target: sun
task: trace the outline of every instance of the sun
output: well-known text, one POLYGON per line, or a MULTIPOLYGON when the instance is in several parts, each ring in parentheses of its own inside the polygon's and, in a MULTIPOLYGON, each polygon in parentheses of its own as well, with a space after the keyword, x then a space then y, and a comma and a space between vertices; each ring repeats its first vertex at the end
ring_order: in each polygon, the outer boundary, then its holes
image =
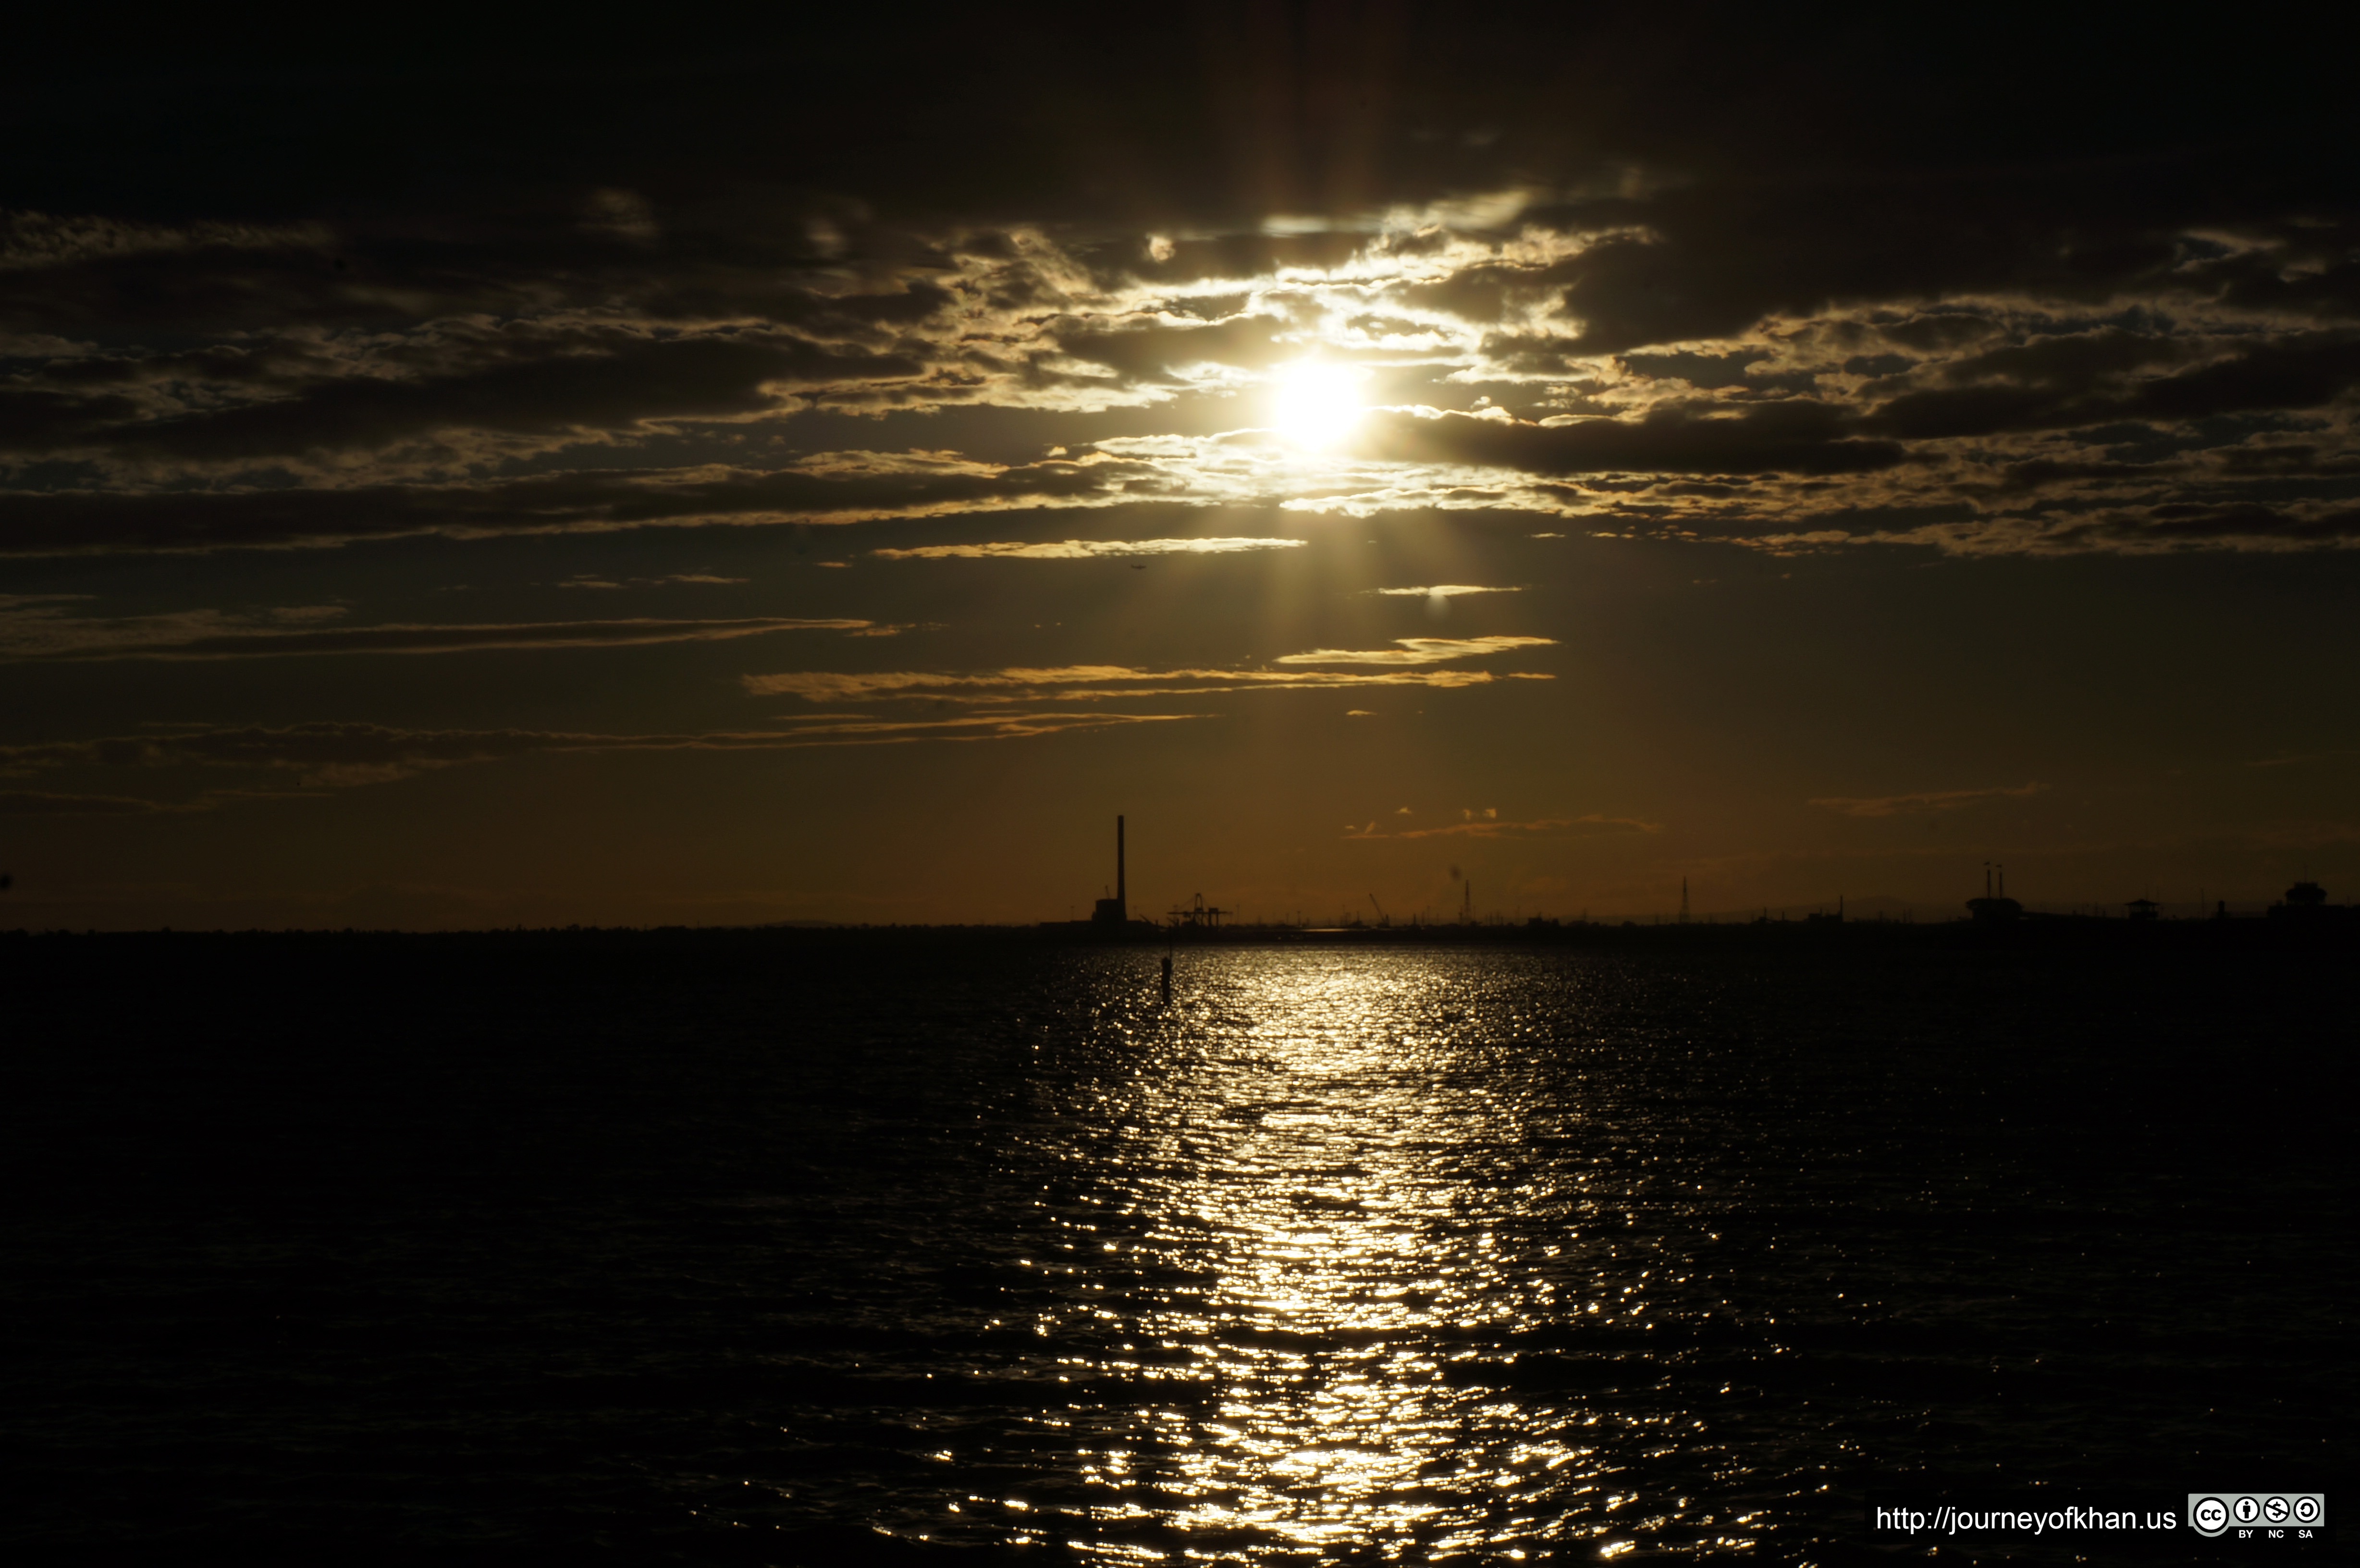
POLYGON ((1305 360, 1282 368, 1276 376, 1272 401, 1273 422, 1278 431, 1295 444, 1307 448, 1324 448, 1336 444, 1349 435, 1362 412, 1359 376, 1348 367, 1305 360))

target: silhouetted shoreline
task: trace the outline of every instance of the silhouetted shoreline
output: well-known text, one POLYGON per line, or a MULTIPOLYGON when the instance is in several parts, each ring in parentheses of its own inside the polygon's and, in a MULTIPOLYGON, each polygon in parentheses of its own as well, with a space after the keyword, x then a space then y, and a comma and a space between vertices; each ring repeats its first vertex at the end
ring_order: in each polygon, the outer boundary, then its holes
POLYGON ((401 946, 423 953, 466 948, 694 949, 801 952, 920 945, 1043 947, 1236 948, 1306 946, 1647 950, 1743 949, 1774 951, 1983 950, 2131 950, 2201 953, 2278 950, 2345 953, 2360 946, 2360 920, 2291 921, 2256 918, 2176 921, 2038 915, 2000 927, 1969 920, 1703 923, 1581 921, 1402 926, 1252 926, 1170 930, 1137 922, 1120 931, 1082 922, 1039 925, 804 925, 509 928, 430 931, 349 929, 90 931, 18 930, 0 932, 0 962, 60 947, 137 944, 144 947, 282 944, 291 949, 401 946))

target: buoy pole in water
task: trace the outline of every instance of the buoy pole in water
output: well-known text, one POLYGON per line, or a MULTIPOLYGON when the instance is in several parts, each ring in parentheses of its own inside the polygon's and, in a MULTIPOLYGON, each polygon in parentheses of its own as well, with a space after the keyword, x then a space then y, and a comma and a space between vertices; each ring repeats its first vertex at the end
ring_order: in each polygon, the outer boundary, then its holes
POLYGON ((1161 991, 1163 1002, 1168 1003, 1171 999, 1174 961, 1172 955, 1168 954, 1162 959, 1161 980, 1161 991))

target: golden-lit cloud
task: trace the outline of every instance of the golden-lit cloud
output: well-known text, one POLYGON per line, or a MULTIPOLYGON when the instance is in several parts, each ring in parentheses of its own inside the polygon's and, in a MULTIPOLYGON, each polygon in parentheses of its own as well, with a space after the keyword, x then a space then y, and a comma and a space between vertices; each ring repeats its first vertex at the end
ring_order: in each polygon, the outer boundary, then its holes
POLYGON ((1516 593, 1524 591, 1518 586, 1492 586, 1460 584, 1437 584, 1438 585, 1375 589, 1368 592, 1381 596, 1417 597, 1439 599, 1478 594, 1516 593))
POLYGON ((1203 713, 1120 713, 1095 712, 999 713, 922 721, 890 721, 862 718, 843 718, 802 725, 780 742, 780 746, 888 744, 931 739, 958 741, 1020 738, 1138 724, 1156 724, 1213 717, 1203 713))
MULTIPOLYGON (((980 672, 884 671, 858 673, 808 671, 742 676, 740 684, 752 695, 795 695, 817 702, 905 698, 978 702, 1025 702, 1054 694, 1056 700, 1081 701, 1155 696, 1197 696, 1218 692, 1327 690, 1379 686, 1409 686, 1445 690, 1491 683, 1495 676, 1485 670, 1387 671, 1379 673, 1305 670, 1158 670, 1118 666, 1085 665, 1046 668, 1013 668, 980 672)), ((1546 674, 1507 676, 1507 679, 1547 680, 1546 674)))
POLYGON ((1224 554, 1303 548, 1306 539, 1269 537, 1123 539, 1120 540, 1069 539, 1052 542, 998 542, 880 549, 869 553, 885 560, 991 559, 1062 561, 1179 554, 1224 554))
POLYGON ((1279 504, 1317 515, 1497 509, 1586 521, 1591 530, 1739 543, 1786 553, 1877 543, 1970 554, 2311 550, 2360 544, 2351 485, 2360 356, 2348 257, 2310 208, 2208 213, 2205 180, 2170 193, 2092 188, 2061 209, 2029 195, 2022 221, 1999 224, 1931 188, 1885 192, 1907 214, 1886 223, 1667 173, 1679 160, 1633 159, 1540 183, 1506 169, 1451 201, 1372 199, 1344 210, 1072 224, 1010 211, 887 221, 858 201, 693 244, 656 194, 588 177, 554 226, 513 254, 485 229, 431 267, 393 247, 345 276, 356 234, 319 221, 147 223, 93 212, 0 213, 0 260, 20 296, 0 439, 0 552, 205 549, 386 537, 931 517, 1022 508, 1279 504), (807 451, 796 422, 816 413, 891 419, 982 409, 1070 420, 1038 461, 993 461, 906 428, 870 450, 807 451), (84 331, 109 315, 169 329, 151 339, 84 331))
POLYGON ((1390 649, 1364 650, 1319 649, 1281 656, 1275 662, 1287 665, 1337 664, 1422 665, 1535 647, 1556 646, 1554 638, 1523 636, 1491 636, 1468 638, 1407 637, 1393 639, 1399 647, 1390 649))
POLYGON ((673 584, 740 585, 749 582, 750 578, 721 576, 710 573, 693 572, 672 574, 651 578, 644 577, 614 580, 589 573, 580 573, 559 582, 554 585, 562 589, 580 589, 615 591, 638 586, 661 586, 673 584))

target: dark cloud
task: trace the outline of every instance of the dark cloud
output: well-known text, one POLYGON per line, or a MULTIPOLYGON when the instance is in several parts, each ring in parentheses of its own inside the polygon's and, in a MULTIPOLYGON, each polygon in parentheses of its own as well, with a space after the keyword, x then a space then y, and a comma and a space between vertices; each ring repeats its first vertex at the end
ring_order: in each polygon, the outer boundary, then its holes
MULTIPOLYGON (((302 790, 332 789, 392 782, 430 771, 541 754, 598 754, 621 752, 739 753, 949 740, 1022 739, 1070 731, 1188 721, 1206 714, 1011 711, 939 719, 899 720, 833 713, 790 721, 790 727, 766 731, 668 734, 603 734, 521 730, 420 730, 363 723, 313 722, 280 726, 199 727, 145 735, 0 746, 0 777, 75 768, 157 769, 192 768, 297 775, 302 790)), ((91 793, 0 790, 0 812, 123 814, 213 810, 239 800, 275 798, 283 791, 212 789, 179 801, 91 793)))
POLYGON ((2188 419, 2266 409, 2308 409, 2323 406, 2360 381, 2360 339, 2339 334, 2256 345, 2209 364, 2125 387, 2114 384, 2121 371, 2163 359, 2191 357, 2195 345, 2156 343, 2114 334, 1977 356, 1953 372, 1962 381, 1996 362, 2000 379, 1897 396, 1863 418, 1863 429, 1911 440, 1991 435, 2007 431, 2049 430, 2128 419, 2188 419))
POLYGON ((1755 385, 1747 376, 1748 367, 1772 356, 1767 349, 1749 349, 1717 354, 1688 353, 1649 354, 1633 354, 1620 356, 1618 364, 1643 376, 1680 379, 1699 389, 1716 389, 1755 385))
POLYGON ((0 815, 40 815, 65 814, 126 815, 149 814, 168 809, 158 803, 137 798, 16 790, 0 790, 0 815))
POLYGON ((1062 348, 1076 357, 1109 366, 1134 379, 1164 377, 1175 369, 1207 363, 1260 367, 1302 352, 1278 345, 1274 338, 1291 324, 1284 318, 1252 315, 1206 326, 1174 326, 1161 323, 1126 328, 1071 331, 1059 334, 1062 348))
POLYGON ((1682 408, 1666 408, 1635 419, 1594 419, 1557 426, 1447 412, 1432 419, 1392 412, 1372 418, 1363 443, 1372 452, 1394 460, 1497 466, 1536 474, 1644 471, 1668 473, 1838 474, 1886 470, 1905 461, 1906 451, 1895 441, 1853 437, 1840 411, 1816 402, 1788 401, 1751 406, 1740 413, 1703 415, 1682 408))
POLYGON ((309 452, 375 449, 432 431, 514 432, 618 430, 649 420, 731 417, 771 409, 784 388, 910 377, 923 368, 910 358, 833 350, 776 334, 657 339, 625 333, 603 333, 507 346, 504 363, 403 379, 367 376, 322 381, 291 393, 224 409, 132 421, 125 417, 137 406, 119 395, 69 397, 35 391, 23 394, 33 418, 19 421, 0 403, 0 441, 29 455, 96 442, 127 456, 153 453, 197 463, 243 462, 309 452))
POLYGON ((2360 507, 2347 506, 2301 511, 2251 503, 2212 504, 2184 502, 2156 506, 2133 516, 2110 517, 2062 530, 2065 539, 2136 539, 2184 545, 2270 541, 2347 544, 2360 543, 2360 507))
POLYGON ((202 660, 344 654, 434 654, 475 651, 635 647, 671 643, 732 640, 788 631, 873 629, 873 622, 855 619, 757 618, 679 620, 643 618, 491 625, 262 626, 223 629, 223 617, 208 615, 108 620, 22 612, 0 612, 0 659, 126 659, 202 660))
POLYGON ((876 517, 1119 495, 1123 482, 1149 472, 1139 465, 1106 461, 1054 461, 1004 466, 851 455, 830 465, 778 471, 616 469, 555 474, 495 483, 186 492, 91 491, 0 494, 0 553, 60 553, 117 550, 194 550, 283 545, 427 533, 470 535, 723 522, 876 517))

